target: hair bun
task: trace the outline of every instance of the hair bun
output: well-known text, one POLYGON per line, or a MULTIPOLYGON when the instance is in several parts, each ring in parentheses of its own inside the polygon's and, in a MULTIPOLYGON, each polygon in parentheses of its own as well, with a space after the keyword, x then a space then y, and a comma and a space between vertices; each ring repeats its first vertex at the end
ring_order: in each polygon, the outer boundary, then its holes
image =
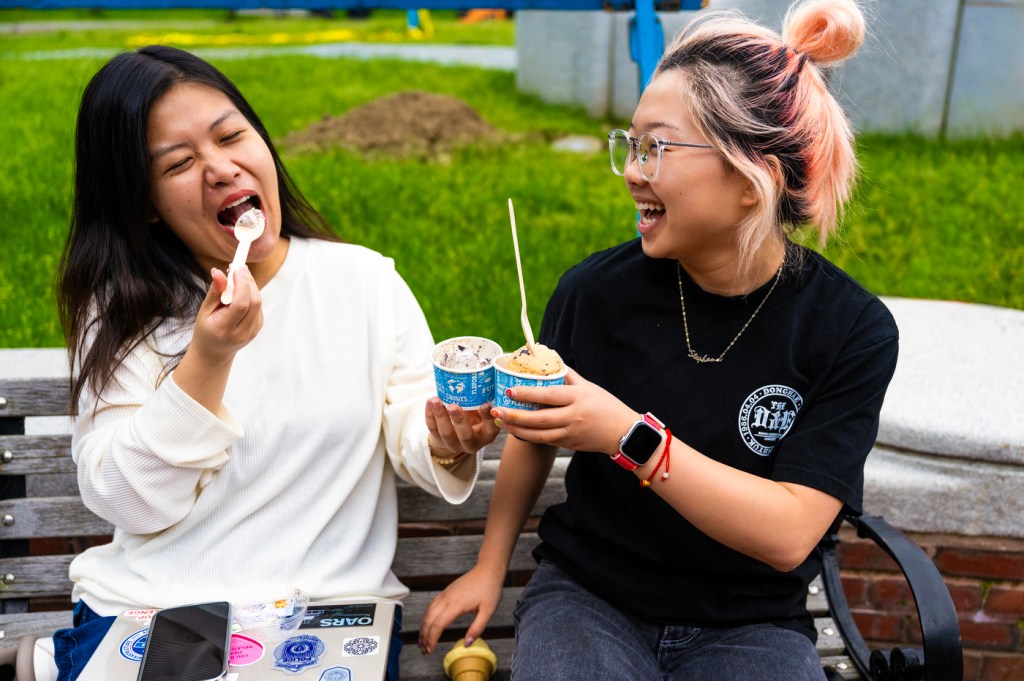
POLYGON ((807 55, 810 60, 821 65, 833 64, 847 58, 856 52, 862 43, 865 35, 865 21, 862 12, 853 0, 809 0, 792 5, 784 18, 782 35, 783 41, 792 48, 807 55))

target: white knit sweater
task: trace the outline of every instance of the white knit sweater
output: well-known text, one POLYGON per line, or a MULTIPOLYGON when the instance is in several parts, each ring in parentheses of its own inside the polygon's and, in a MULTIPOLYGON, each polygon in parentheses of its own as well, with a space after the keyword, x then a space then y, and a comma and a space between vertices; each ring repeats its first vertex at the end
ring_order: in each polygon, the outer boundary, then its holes
POLYGON ((101 616, 135 606, 159 607, 209 600, 240 602, 271 597, 291 587, 300 587, 316 601, 357 595, 401 599, 408 591, 389 570, 395 550, 397 517, 394 473, 454 503, 463 502, 476 482, 480 453, 449 472, 430 460, 424 416, 424 403, 435 391, 429 354, 433 344, 423 313, 390 260, 359 246, 293 239, 284 265, 262 291, 265 324, 256 338, 236 355, 220 415, 210 413, 178 388, 171 377, 160 381, 166 353, 176 352, 190 341, 192 328, 162 327, 152 341, 136 349, 116 373, 118 384, 107 390, 99 403, 85 391, 72 443, 85 505, 117 526, 112 543, 85 551, 70 566, 74 600, 81 598, 101 616))

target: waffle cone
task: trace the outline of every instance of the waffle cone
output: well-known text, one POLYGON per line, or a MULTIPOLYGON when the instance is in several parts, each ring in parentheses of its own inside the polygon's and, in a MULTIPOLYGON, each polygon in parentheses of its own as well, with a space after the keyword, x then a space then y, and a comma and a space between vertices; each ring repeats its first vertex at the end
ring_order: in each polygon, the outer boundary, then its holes
POLYGON ((488 681, 491 675, 493 668, 492 662, 482 657, 468 656, 456 660, 451 663, 449 671, 452 681, 488 681))

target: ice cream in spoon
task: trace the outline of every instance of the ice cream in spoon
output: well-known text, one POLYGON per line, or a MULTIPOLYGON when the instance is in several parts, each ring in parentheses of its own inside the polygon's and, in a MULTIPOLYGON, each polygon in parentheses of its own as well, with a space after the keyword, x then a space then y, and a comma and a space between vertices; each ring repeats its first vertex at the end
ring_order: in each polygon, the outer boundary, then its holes
POLYGON ((265 220, 263 212, 257 208, 251 208, 239 216, 234 226, 234 235, 239 242, 233 259, 229 266, 227 273, 227 285, 221 296, 221 302, 227 306, 233 301, 234 284, 233 273, 239 268, 245 265, 249 250, 251 244, 262 235, 265 227, 265 220))

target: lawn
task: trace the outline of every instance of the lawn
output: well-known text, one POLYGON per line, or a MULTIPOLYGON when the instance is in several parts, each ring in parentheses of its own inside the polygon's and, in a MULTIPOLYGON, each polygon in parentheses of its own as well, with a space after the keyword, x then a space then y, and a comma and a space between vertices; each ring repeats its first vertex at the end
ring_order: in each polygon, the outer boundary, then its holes
MULTIPOLYGON (((534 328, 559 274, 589 253, 634 237, 634 207, 620 180, 609 171, 605 151, 583 154, 555 151, 549 142, 570 133, 598 138, 624 121, 590 119, 580 110, 549 105, 516 91, 514 73, 398 62, 277 56, 273 57, 213 60, 242 88, 276 139, 328 115, 336 115, 386 94, 412 88, 452 95, 472 105, 491 125, 514 135, 498 148, 474 146, 431 160, 382 158, 338 150, 284 154, 284 158, 301 188, 344 238, 390 254, 423 305, 436 338, 460 334, 488 335, 508 348, 519 343, 519 297, 505 200, 514 198, 525 277, 534 328)), ((874 292, 883 295, 962 300, 1024 309, 1024 205, 1019 199, 1024 168, 1024 135, 1006 140, 933 141, 910 136, 871 136, 859 139, 863 178, 843 229, 825 253, 874 292)), ((6 103, 0 122, 0 237, 4 246, 0 261, 0 347, 43 347, 59 345, 62 339, 53 308, 51 284, 66 228, 71 191, 74 114, 82 89, 103 58, 41 60, 19 57, 0 37, 0 99, 6 103)))

